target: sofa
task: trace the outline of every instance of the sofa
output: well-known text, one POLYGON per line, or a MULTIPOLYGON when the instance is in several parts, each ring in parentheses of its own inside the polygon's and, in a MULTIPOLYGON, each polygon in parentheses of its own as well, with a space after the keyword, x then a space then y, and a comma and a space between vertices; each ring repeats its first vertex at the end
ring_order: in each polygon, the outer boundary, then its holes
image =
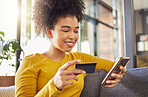
POLYGON ((127 72, 125 73, 123 78, 120 83, 115 86, 111 88, 106 87, 102 85, 101 86, 101 82, 106 75, 107 73, 103 70, 96 69, 95 73, 89 74, 85 77, 85 82, 84 87, 81 94, 81 97, 148 97, 148 67, 142 67, 140 68, 135 68, 127 70, 127 72))
MULTIPOLYGON (((85 82, 84 87, 81 94, 81 97, 148 97, 148 67, 143 67, 139 68, 136 68, 128 70, 127 71, 124 75, 124 77, 121 81, 120 83, 115 86, 111 88, 108 88, 101 85, 101 82, 106 75, 107 74, 104 70, 100 70, 100 69, 95 70, 95 73, 89 74, 84 78, 85 82)), ((14 97, 14 91, 15 87, 13 86, 9 86, 11 87, 0 87, 0 97, 14 97)))
POLYGON ((15 86, 11 86, 7 87, 0 87, 0 97, 14 97, 15 95, 15 86))

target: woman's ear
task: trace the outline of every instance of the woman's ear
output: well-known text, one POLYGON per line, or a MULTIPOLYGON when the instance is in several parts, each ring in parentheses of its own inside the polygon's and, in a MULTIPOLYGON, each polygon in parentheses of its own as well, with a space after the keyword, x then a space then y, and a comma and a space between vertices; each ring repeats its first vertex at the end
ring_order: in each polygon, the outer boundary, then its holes
POLYGON ((46 32, 49 38, 52 39, 53 38, 51 29, 47 28, 46 27, 46 32))

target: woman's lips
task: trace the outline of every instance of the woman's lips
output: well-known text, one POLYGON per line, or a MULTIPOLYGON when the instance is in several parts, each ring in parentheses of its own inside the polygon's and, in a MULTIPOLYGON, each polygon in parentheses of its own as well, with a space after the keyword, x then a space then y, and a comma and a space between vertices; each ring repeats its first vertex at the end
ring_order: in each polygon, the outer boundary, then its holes
POLYGON ((74 42, 65 42, 67 46, 72 47, 74 46, 74 42))

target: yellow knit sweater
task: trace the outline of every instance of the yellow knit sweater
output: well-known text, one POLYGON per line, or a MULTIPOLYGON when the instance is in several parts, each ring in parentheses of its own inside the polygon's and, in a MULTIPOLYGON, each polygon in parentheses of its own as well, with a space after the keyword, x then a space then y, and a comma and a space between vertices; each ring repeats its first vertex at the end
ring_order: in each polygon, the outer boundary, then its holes
MULTIPOLYGON (((51 79, 53 78, 57 71, 59 67, 60 67, 69 61, 79 59, 82 61, 80 62, 97 62, 96 70, 97 69, 102 69, 108 72, 112 66, 113 66, 114 62, 96 57, 92 56, 92 55, 76 52, 72 52, 65 54, 65 56, 61 61, 57 62, 53 61, 50 59, 46 57, 41 54, 36 53, 28 56, 23 59, 22 63, 17 72, 15 82, 16 87, 15 89, 16 97, 35 97, 33 96, 40 97, 79 97, 83 88, 84 83, 84 79, 85 75, 83 74, 81 74, 77 76, 79 80, 77 81, 74 80, 74 83, 75 84, 64 87, 62 91, 59 91, 54 85, 51 79)), ((74 65, 68 68, 69 69, 70 69, 74 68, 74 65)))

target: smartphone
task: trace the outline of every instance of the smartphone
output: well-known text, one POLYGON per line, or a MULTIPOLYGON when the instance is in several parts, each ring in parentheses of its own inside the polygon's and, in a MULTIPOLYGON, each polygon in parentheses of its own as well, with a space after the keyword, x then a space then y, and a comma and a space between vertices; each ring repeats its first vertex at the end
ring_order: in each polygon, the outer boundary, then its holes
MULTIPOLYGON (((75 69, 81 69, 85 71, 87 72, 85 73, 94 73, 95 69, 97 63, 95 62, 91 63, 83 63, 77 64, 75 65, 75 69)), ((77 75, 79 74, 74 74, 77 75)))
POLYGON ((106 84, 106 82, 110 77, 113 71, 114 72, 118 74, 122 73, 121 72, 120 68, 119 68, 121 64, 124 68, 128 63, 129 63, 130 59, 129 57, 120 57, 114 65, 107 74, 105 78, 103 80, 101 84, 104 85, 106 84))

